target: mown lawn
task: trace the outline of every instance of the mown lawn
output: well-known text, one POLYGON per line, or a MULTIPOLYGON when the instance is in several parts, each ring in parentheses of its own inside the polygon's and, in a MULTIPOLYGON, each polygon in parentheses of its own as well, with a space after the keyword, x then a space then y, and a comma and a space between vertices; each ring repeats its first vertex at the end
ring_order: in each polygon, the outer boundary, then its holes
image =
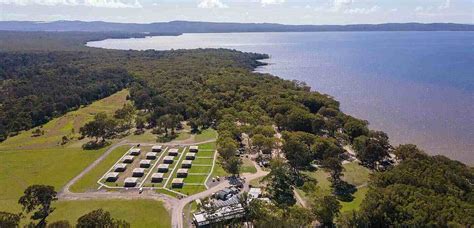
POLYGON ((210 143, 206 143, 197 145, 199 146, 199 150, 215 150, 216 148, 216 142, 212 142, 210 143))
POLYGON ((75 225, 78 218, 83 215, 93 210, 101 208, 110 212, 112 217, 122 219, 130 223, 132 227, 171 227, 171 223, 169 214, 166 210, 161 202, 149 200, 89 200, 87 201, 59 201, 53 205, 57 208, 48 219, 51 222, 59 220, 68 220, 73 225, 75 225))
POLYGON ((212 166, 193 166, 189 169, 189 173, 209 173, 211 170, 212 166))
POLYGON ((20 208, 17 203, 19 198, 27 187, 34 184, 52 185, 58 191, 71 179, 101 155, 106 150, 92 151, 84 151, 81 149, 65 149, 18 150, 12 151, 6 151, 0 152, 0 159, 1 163, 0 168, 0 211, 18 212, 20 208))
POLYGON ((201 142, 213 139, 216 139, 218 134, 217 131, 211 128, 209 128, 204 130, 200 133, 195 135, 195 139, 194 137, 195 142, 201 142))
POLYGON ((105 159, 73 185, 71 186, 70 190, 73 192, 85 192, 89 190, 96 190, 98 186, 97 182, 101 176, 110 169, 118 160, 121 157, 130 149, 130 145, 125 145, 117 148, 108 155, 105 159))

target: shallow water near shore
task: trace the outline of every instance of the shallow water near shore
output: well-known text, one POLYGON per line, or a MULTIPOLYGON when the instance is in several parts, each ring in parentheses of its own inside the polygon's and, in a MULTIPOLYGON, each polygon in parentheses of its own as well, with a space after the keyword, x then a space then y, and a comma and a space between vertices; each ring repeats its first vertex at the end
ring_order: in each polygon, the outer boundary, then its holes
POLYGON ((270 73, 286 79, 304 81, 314 90, 331 95, 341 103, 341 107, 344 112, 369 121, 371 128, 385 131, 389 134, 392 144, 415 143, 431 154, 442 154, 468 164, 474 164, 474 32, 326 32, 324 33, 248 33, 186 34, 179 36, 150 37, 135 39, 110 39, 102 41, 89 42, 88 46, 112 49, 159 50, 205 48, 226 48, 270 54, 271 58, 264 61, 270 64, 259 68, 257 72, 270 73))

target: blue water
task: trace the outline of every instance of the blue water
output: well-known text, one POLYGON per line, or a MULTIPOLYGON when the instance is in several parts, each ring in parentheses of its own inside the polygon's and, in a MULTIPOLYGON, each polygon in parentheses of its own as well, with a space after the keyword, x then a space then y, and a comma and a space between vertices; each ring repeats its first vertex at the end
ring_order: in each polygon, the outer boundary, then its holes
POLYGON ((368 120, 371 124, 371 128, 383 130, 389 134, 392 144, 407 143, 415 143, 431 154, 442 154, 469 164, 474 163, 474 32, 328 32, 326 33, 238 33, 216 34, 187 34, 176 37, 150 37, 138 39, 108 40, 88 43, 89 46, 115 49, 134 49, 138 50, 153 49, 159 50, 221 47, 269 54, 268 66, 261 67, 256 71, 269 73, 288 79, 304 81, 315 90, 332 95, 341 102, 342 109, 347 113, 368 120))

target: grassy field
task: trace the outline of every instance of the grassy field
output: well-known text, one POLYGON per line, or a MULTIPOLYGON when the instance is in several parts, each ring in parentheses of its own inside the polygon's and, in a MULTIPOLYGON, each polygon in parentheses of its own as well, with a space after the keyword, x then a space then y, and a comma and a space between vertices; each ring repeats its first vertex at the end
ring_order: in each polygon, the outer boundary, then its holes
POLYGON ((96 190, 98 187, 97 181, 106 171, 110 169, 110 168, 119 158, 123 156, 124 153, 130 149, 130 145, 124 145, 116 149, 110 154, 100 163, 77 182, 69 188, 73 192, 85 192, 89 190, 96 190))
POLYGON ((204 130, 201 133, 197 134, 194 135, 194 140, 196 143, 205 141, 213 139, 216 139, 218 134, 216 130, 209 128, 204 130))
MULTIPOLYGON (((367 168, 363 167, 358 164, 353 162, 354 163, 348 163, 343 165, 345 169, 342 179, 353 185, 358 186, 362 186, 353 194, 354 198, 352 202, 340 202, 342 206, 341 212, 346 212, 358 209, 365 196, 368 188, 363 186, 369 181, 370 172, 367 168)), ((328 178, 330 174, 321 169, 316 170, 318 171, 310 172, 304 172, 309 176, 317 180, 317 190, 309 194, 316 195, 328 195, 332 193, 331 184, 328 178)), ((298 188, 297 192, 298 191, 302 197, 307 199, 307 194, 298 188)))
POLYGON ((61 138, 66 134, 72 138, 77 133, 79 128, 93 117, 93 115, 99 112, 113 113, 116 109, 121 108, 126 101, 126 97, 129 91, 124 90, 109 97, 93 103, 90 105, 68 113, 49 122, 41 128, 45 131, 44 135, 37 137, 32 137, 32 130, 22 132, 17 136, 9 138, 0 144, 0 187, 0 210, 13 212, 17 212, 20 208, 17 204, 17 200, 28 186, 34 184, 41 184, 52 185, 58 191, 71 179, 103 153, 106 149, 85 151, 81 149, 82 142, 75 139, 64 145, 60 145, 61 138))
POLYGON ((349 202, 341 202, 342 208, 341 207, 341 212, 347 212, 355 210, 359 210, 361 204, 367 193, 368 189, 368 187, 361 187, 363 188, 359 188, 353 195, 354 197, 353 201, 349 202))
POLYGON ((48 220, 52 222, 59 220, 67 220, 74 225, 79 217, 93 210, 101 208, 111 213, 112 217, 125 220, 131 224, 131 227, 171 227, 171 223, 169 214, 160 202, 148 200, 92 200, 88 201, 59 201, 53 205, 57 208, 52 214, 48 220))

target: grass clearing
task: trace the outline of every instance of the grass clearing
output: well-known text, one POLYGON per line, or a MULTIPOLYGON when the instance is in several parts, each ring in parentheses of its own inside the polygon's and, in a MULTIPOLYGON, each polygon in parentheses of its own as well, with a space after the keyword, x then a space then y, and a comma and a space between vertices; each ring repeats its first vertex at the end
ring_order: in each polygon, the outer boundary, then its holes
POLYGON ((202 131, 198 134, 195 134, 194 140, 196 141, 194 142, 201 142, 213 139, 216 139, 218 135, 217 131, 211 128, 209 128, 202 131))
POLYGON ((112 217, 122 219, 130 223, 131 227, 171 227, 171 218, 161 202, 149 200, 90 200, 86 201, 58 201, 53 205, 57 208, 51 215, 48 220, 51 222, 61 220, 68 220, 72 225, 76 224, 77 219, 81 216, 93 210, 101 208, 110 212, 112 217))
MULTIPOLYGON (((345 169, 343 173, 344 174, 342 178, 345 181, 356 186, 360 186, 365 184, 369 182, 371 171, 355 162, 351 162, 343 165, 345 169)), ((304 199, 308 201, 307 194, 316 195, 327 195, 332 194, 331 182, 328 180, 329 174, 322 169, 318 169, 317 171, 313 172, 303 172, 306 174, 316 179, 318 183, 315 192, 307 193, 304 192, 300 189, 297 190, 304 199)), ((353 201, 349 202, 344 202, 340 201, 342 207, 341 212, 346 212, 354 210, 358 210, 361 204, 364 199, 367 192, 368 188, 364 186, 359 188, 353 195, 354 197, 353 201)))
POLYGON ((241 167, 240 173, 256 173, 257 171, 257 170, 253 162, 248 158, 243 158, 242 161, 243 163, 241 167))
POLYGON ((343 165, 343 166, 345 170, 343 173, 345 175, 341 178, 345 181, 356 186, 362 185, 368 183, 371 172, 370 170, 354 162, 351 163, 348 163, 343 165))
POLYGON ((361 187, 363 188, 359 188, 353 195, 354 197, 353 201, 349 202, 341 202, 342 207, 341 212, 356 211, 358 211, 363 200, 364 200, 368 190, 368 187, 361 187))

